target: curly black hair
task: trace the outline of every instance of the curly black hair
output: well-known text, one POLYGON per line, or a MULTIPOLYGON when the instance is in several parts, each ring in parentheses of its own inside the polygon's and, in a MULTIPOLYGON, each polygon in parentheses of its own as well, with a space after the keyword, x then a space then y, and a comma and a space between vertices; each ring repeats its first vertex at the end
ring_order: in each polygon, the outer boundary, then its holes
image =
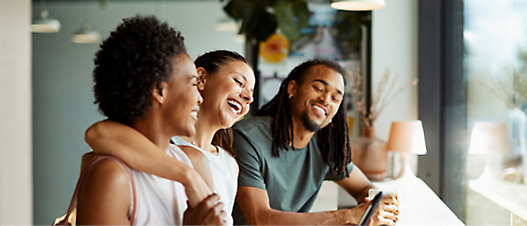
POLYGON ((148 108, 153 104, 149 97, 154 88, 161 89, 160 84, 170 78, 170 74, 173 67, 172 61, 178 54, 187 54, 183 37, 173 29, 153 16, 135 16, 135 17, 123 19, 123 21, 100 46, 94 61, 95 67, 93 74, 94 80, 94 86, 95 104, 99 105, 99 110, 110 119, 128 125, 134 120, 144 117, 148 108))
MULTIPOLYGON (((292 81, 302 84, 307 71, 312 67, 318 65, 324 65, 329 67, 341 74, 342 76, 346 76, 346 72, 337 61, 322 59, 316 59, 307 61, 294 68, 282 83, 278 93, 273 99, 259 109, 255 114, 257 116, 271 116, 273 119, 271 126, 273 139, 272 142, 272 156, 276 157, 280 156, 279 150, 289 150, 289 144, 293 142, 293 129, 291 109, 287 91, 288 84, 292 81)), ((330 124, 316 132, 317 144, 322 153, 324 161, 329 165, 331 174, 348 177, 347 166, 351 161, 351 148, 349 139, 345 105, 347 99, 343 98, 338 110, 330 124)))
MULTIPOLYGON (((235 52, 227 50, 218 50, 214 51, 208 52, 198 57, 194 62, 197 68, 201 67, 205 69, 209 74, 215 74, 219 71, 222 66, 226 65, 231 62, 236 61, 242 62, 247 64, 247 60, 242 56, 235 52)), ((233 139, 233 133, 231 128, 227 128, 218 130, 213 137, 212 144, 218 146, 222 148, 234 157, 235 155, 234 151, 232 147, 233 139)))

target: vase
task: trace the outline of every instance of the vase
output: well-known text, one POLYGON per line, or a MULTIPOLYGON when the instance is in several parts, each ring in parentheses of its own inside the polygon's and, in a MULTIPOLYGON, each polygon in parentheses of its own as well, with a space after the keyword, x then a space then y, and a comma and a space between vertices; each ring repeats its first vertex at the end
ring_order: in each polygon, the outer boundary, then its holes
POLYGON ((375 137, 373 127, 364 126, 362 130, 362 136, 355 139, 351 140, 352 154, 352 161, 356 167, 357 167, 364 173, 366 177, 372 181, 382 181, 385 175, 387 168, 387 161, 386 142, 379 139, 375 137))

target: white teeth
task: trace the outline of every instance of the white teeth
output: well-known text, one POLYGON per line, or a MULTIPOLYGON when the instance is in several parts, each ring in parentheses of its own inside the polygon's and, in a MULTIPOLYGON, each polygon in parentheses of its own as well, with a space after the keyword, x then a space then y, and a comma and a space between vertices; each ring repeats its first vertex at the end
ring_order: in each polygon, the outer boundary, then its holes
POLYGON ((236 114, 240 114, 240 113, 242 109, 242 108, 241 104, 236 101, 232 100, 228 100, 228 103, 237 107, 237 109, 235 109, 231 107, 231 109, 233 109, 235 113, 236 114))
POLYGON ((192 118, 197 119, 198 113, 199 112, 193 111, 191 113, 191 117, 194 117, 192 118))
POLYGON ((322 112, 323 112, 324 115, 326 115, 326 113, 324 109, 316 105, 313 106, 313 107, 318 110, 322 112))

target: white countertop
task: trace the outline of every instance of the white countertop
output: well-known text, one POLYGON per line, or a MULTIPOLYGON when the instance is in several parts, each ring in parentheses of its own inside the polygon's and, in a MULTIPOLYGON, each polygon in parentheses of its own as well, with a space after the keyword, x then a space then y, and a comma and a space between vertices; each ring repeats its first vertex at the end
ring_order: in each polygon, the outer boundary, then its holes
MULTIPOLYGON (((399 219, 397 226, 415 225, 424 226, 463 226, 465 225, 432 190, 428 185, 411 173, 407 173, 401 179, 378 182, 372 182, 378 189, 397 190, 400 206, 400 212, 399 219)), ((313 206, 310 212, 333 210, 337 209, 338 196, 337 195, 338 185, 330 181, 325 181, 313 206)))
POLYGON ((523 184, 517 184, 504 181, 501 181, 489 178, 480 178, 476 180, 469 180, 469 188, 474 191, 494 202, 500 206, 506 209, 512 213, 523 219, 527 221, 527 185, 523 184))
POLYGON ((399 219, 396 226, 415 225, 424 226, 422 225, 453 226, 461 226, 465 225, 431 189, 420 179, 410 174, 408 174, 402 178, 395 180, 380 182, 374 182, 375 186, 381 189, 393 189, 397 191, 400 203, 399 208, 400 212, 399 219))

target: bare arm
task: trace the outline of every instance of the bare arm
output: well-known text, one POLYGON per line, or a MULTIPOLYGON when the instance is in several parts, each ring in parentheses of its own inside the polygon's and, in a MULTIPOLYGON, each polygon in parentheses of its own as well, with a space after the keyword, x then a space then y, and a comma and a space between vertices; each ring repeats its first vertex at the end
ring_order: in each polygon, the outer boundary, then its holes
MULTIPOLYGON (((335 182, 344 189, 360 203, 367 201, 366 197, 368 196, 368 189, 375 188, 373 185, 366 177, 359 168, 355 166, 351 172, 349 177, 339 181, 335 182)), ((383 196, 378 208, 372 217, 372 225, 394 225, 398 218, 398 207, 399 203, 397 197, 387 196, 383 196)))
POLYGON ((211 172, 210 165, 207 158, 206 157, 202 152, 192 147, 186 146, 179 146, 187 155, 191 161, 195 170, 197 171, 209 186, 212 190, 214 190, 214 186, 211 172))
POLYGON ((106 160, 96 164, 87 174, 80 189, 77 201, 77 225, 129 225, 128 213, 130 208, 130 196, 129 179, 127 174, 119 164, 113 161, 106 160))
POLYGON ((86 132, 85 139, 95 153, 112 155, 118 157, 131 167, 144 172, 180 182, 185 186, 186 192, 191 206, 196 206, 203 200, 212 193, 211 189, 199 174, 198 172, 187 165, 165 154, 165 151, 160 149, 154 144, 140 133, 129 126, 109 120, 106 120, 93 124, 86 132))
POLYGON ((237 201, 238 204, 242 210, 249 225, 333 225, 358 224, 362 215, 366 212, 367 205, 363 204, 355 208, 351 209, 323 212, 303 213, 289 212, 270 209, 267 191, 263 189, 252 187, 243 186, 238 188, 237 201))
POLYGON ((374 188, 374 186, 358 167, 354 166, 348 178, 338 181, 334 181, 358 201, 358 203, 364 203, 366 198, 368 194, 369 189, 374 188))

